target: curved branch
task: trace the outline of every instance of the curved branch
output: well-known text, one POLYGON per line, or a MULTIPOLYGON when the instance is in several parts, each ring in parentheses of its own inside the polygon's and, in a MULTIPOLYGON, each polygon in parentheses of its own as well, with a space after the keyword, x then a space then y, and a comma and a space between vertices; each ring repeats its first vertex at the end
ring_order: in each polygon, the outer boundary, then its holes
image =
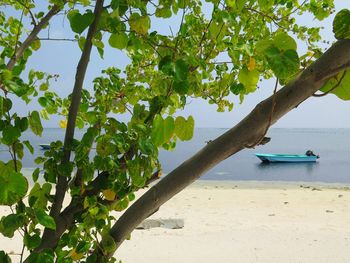
POLYGON ((316 94, 316 93, 311 96, 315 97, 322 97, 327 95, 331 92, 335 90, 341 83, 345 76, 347 72, 347 70, 344 70, 343 74, 342 75, 335 85, 332 88, 325 92, 320 94, 316 94))
POLYGON ((150 214, 157 209, 171 198, 200 177, 204 173, 231 155, 243 149, 245 145, 254 143, 264 132, 267 122, 269 122, 270 112, 275 97, 274 113, 272 117, 271 124, 275 123, 280 118, 308 98, 323 86, 328 79, 336 74, 336 69, 343 68, 350 63, 350 40, 342 40, 337 42, 322 56, 293 81, 289 83, 272 96, 258 104, 254 110, 244 119, 237 125, 215 140, 208 144, 194 156, 183 163, 169 174, 157 184, 151 188, 131 206, 126 211, 118 220, 110 230, 110 235, 114 238, 117 249, 132 231, 150 214))

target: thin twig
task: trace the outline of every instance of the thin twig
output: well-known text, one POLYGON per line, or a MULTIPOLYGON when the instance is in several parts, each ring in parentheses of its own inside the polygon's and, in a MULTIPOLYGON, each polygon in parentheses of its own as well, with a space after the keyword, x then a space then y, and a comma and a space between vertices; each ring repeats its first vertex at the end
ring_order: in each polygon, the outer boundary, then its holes
POLYGON ((182 28, 184 20, 186 10, 184 7, 183 11, 181 21, 177 35, 177 38, 175 44, 175 50, 177 50, 178 45, 180 38, 180 32, 182 28))
POLYGON ((19 37, 21 32, 22 22, 23 20, 24 10, 22 10, 20 20, 20 22, 17 30, 16 39, 14 50, 14 52, 13 56, 15 56, 16 53, 18 48, 19 37))
POLYGON ((277 20, 280 20, 273 17, 258 10, 254 9, 250 7, 245 7, 244 9, 248 10, 252 12, 254 12, 262 16, 270 19, 274 24, 280 28, 287 30, 288 29, 278 23, 277 20))
POLYGON ((270 113, 268 122, 265 129, 263 133, 256 142, 250 145, 245 145, 246 148, 253 148, 261 143, 264 139, 267 132, 271 125, 274 111, 275 110, 276 100, 276 96, 278 84, 279 79, 277 77, 276 79, 275 86, 274 88, 272 100, 272 104, 271 111, 270 113))
POLYGON ((23 257, 25 246, 25 245, 23 242, 22 249, 20 256, 20 263, 24 262, 23 261, 23 257))
POLYGON ((37 24, 35 17, 30 8, 20 1, 18 0, 16 2, 18 3, 27 10, 31 18, 32 22, 32 23, 35 27, 37 24))
POLYGON ((344 78, 347 72, 347 70, 344 70, 343 74, 342 75, 338 81, 332 88, 327 91, 323 93, 319 94, 314 93, 312 96, 315 97, 321 97, 325 96, 336 89, 338 86, 339 88, 339 86, 344 78))
POLYGON ((75 39, 61 38, 52 38, 49 37, 45 38, 39 38, 39 40, 44 41, 65 41, 75 42, 79 41, 75 39))

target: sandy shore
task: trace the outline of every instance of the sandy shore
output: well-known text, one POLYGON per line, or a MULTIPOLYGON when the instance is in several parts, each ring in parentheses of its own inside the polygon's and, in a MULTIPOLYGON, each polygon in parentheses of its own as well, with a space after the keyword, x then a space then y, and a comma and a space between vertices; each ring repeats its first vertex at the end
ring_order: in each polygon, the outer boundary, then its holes
MULTIPOLYGON (((191 263, 207 263, 215 262, 226 263, 237 262, 241 263, 250 262, 306 262, 310 263, 335 262, 349 262, 350 254, 350 191, 348 187, 305 183, 301 184, 218 182, 206 182, 202 181, 191 186, 179 194, 166 204, 155 214, 150 218, 159 219, 184 219, 184 228, 180 229, 152 228, 148 230, 136 230, 132 233, 131 240, 124 243, 115 255, 125 263, 176 263, 180 262, 191 263)), ((21 248, 16 240, 9 241, 0 236, 0 250, 4 249, 19 252, 21 248)), ((0 207, 0 213, 4 214, 4 209, 0 207)))

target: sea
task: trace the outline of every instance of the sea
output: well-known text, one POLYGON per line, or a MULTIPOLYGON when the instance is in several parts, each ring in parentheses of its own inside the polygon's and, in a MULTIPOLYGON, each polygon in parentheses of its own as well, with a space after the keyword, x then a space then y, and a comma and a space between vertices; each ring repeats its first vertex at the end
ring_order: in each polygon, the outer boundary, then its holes
MULTIPOLYGON (((268 144, 251 149, 245 149, 241 151, 222 162, 202 176, 199 180, 214 180, 218 181, 222 180, 237 181, 274 181, 297 182, 312 182, 329 183, 350 184, 350 129, 337 129, 271 128, 267 135, 271 140, 268 144), (258 153, 276 153, 303 154, 308 150, 311 150, 320 157, 316 163, 280 163, 264 164, 253 154, 258 153)), ((178 141, 176 149, 171 151, 160 150, 160 159, 164 174, 167 174, 206 145, 206 142, 214 139, 227 131, 227 129, 221 128, 197 128, 191 141, 184 142, 178 141)), ((44 129, 42 137, 38 137, 29 132, 24 133, 23 138, 29 140, 35 148, 34 154, 26 153, 22 161, 23 165, 23 173, 30 178, 31 173, 37 166, 33 160, 38 156, 43 155, 44 151, 40 148, 39 144, 48 143, 57 140, 63 140, 64 136, 64 130, 53 128, 44 129)), ((10 155, 6 147, 0 146, 0 160, 4 161, 9 160, 10 155)), ((81 138, 84 131, 76 130, 76 138, 81 138)))

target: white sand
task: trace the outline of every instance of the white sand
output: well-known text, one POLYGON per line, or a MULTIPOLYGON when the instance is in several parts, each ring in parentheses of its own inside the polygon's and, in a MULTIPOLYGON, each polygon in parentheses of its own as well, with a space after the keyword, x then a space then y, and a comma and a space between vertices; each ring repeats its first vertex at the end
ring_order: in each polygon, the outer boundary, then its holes
MULTIPOLYGON (((202 182, 194 185, 179 194, 166 204, 155 214, 150 218, 183 218, 185 223, 183 229, 176 229, 154 228, 147 230, 135 230, 130 241, 126 241, 115 255, 125 263, 176 263, 180 262, 191 263, 229 263, 262 262, 266 263, 279 262, 335 263, 350 262, 350 193, 349 188, 343 187, 337 188, 321 186, 306 188, 291 184, 232 183, 202 182)), ((18 253, 21 247, 16 240, 9 241, 0 236, 0 249, 11 250, 18 253)), ((0 213, 3 214, 4 209, 0 207, 0 213)))
POLYGON ((235 189, 234 184, 217 186, 206 186, 202 184, 195 185, 181 193, 162 207, 152 218, 183 218, 185 222, 185 228, 177 230, 172 230, 161 228, 155 228, 148 230, 135 230, 130 241, 126 241, 118 251, 117 257, 125 263, 176 263, 180 262, 193 263, 208 263, 216 262, 220 263, 271 262, 295 262, 321 263, 350 262, 350 190, 324 189, 320 191, 310 188, 302 188, 298 185, 292 186, 257 186, 244 184, 235 189))

